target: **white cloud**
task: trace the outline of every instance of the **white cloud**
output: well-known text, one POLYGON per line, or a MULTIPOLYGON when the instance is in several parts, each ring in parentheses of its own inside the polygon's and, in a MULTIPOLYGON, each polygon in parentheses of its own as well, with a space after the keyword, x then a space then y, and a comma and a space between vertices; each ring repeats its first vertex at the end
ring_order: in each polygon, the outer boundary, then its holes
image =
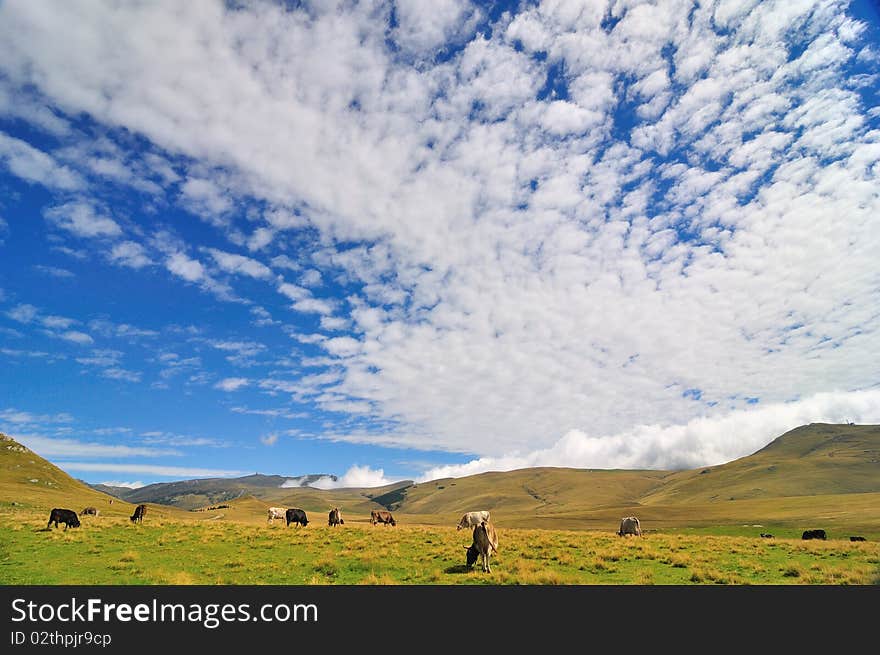
POLYGON ((213 386, 218 389, 228 392, 236 391, 241 388, 248 385, 251 382, 246 378, 225 378, 213 386))
POLYGON ((683 469, 722 464, 754 453, 785 432, 809 423, 838 423, 880 424, 880 390, 847 393, 821 393, 806 399, 747 410, 739 410, 719 416, 696 418, 683 425, 640 425, 621 433, 604 436, 590 436, 579 430, 569 431, 550 447, 528 453, 475 459, 464 464, 435 467, 423 474, 420 481, 449 477, 458 477, 490 471, 507 471, 521 468, 549 466, 558 467, 612 469, 683 469))
POLYGON ((169 271, 189 282, 197 282, 202 280, 205 276, 204 267, 199 261, 189 258, 184 253, 178 252, 171 255, 166 261, 166 266, 169 271))
POLYGON ((14 408, 7 408, 0 411, 0 420, 18 425, 31 425, 63 423, 69 423, 74 420, 70 415, 65 413, 53 415, 36 415, 26 411, 18 410, 14 408))
POLYGON ((66 166, 58 164, 51 156, 31 146, 25 142, 0 132, 0 163, 4 164, 12 174, 31 183, 37 183, 52 188, 68 191, 78 190, 84 187, 85 183, 81 176, 66 166))
POLYGON ((10 318, 21 323, 28 323, 34 320, 38 314, 38 309, 32 305, 28 304, 20 304, 5 313, 10 318))
POLYGON ((357 488, 368 488, 384 486, 399 481, 399 479, 395 479, 385 478, 384 469, 373 469, 368 466, 362 466, 354 465, 345 472, 342 476, 335 480, 327 476, 322 477, 310 483, 308 486, 320 489, 357 488))
POLYGON ((176 466, 116 463, 103 463, 68 461, 58 461, 54 463, 66 471, 108 472, 121 473, 127 473, 137 475, 149 475, 182 479, 217 477, 236 477, 246 475, 247 472, 235 470, 176 466))
MULTIPOLYGON (((34 265, 33 268, 42 273, 49 276, 61 279, 67 279, 75 277, 74 273, 66 269, 58 267, 42 265, 34 265)), ((2 228, 2 222, 0 222, 0 228, 2 228)))
POLYGON ((94 343, 91 336, 83 332, 74 330, 69 330, 56 335, 60 338, 70 342, 82 345, 94 343))
POLYGON ((222 251, 212 248, 208 248, 207 250, 221 269, 229 273, 240 274, 260 279, 265 279, 271 277, 271 272, 266 266, 255 260, 247 257, 222 251))
POLYGON ((142 375, 140 372, 123 369, 121 368, 115 367, 104 370, 101 375, 106 378, 130 382, 140 382, 142 375))
POLYGON ((291 306, 296 311, 304 313, 315 313, 325 315, 333 314, 335 305, 332 301, 313 298, 307 298, 296 302, 291 306))
POLYGON ((113 263, 126 266, 132 268, 139 269, 154 263, 150 258, 141 244, 133 241, 123 241, 113 245, 108 257, 113 263))
POLYGON ((112 480, 108 480, 97 483, 104 485, 112 487, 120 487, 132 489, 137 489, 147 485, 140 481, 128 481, 112 480))
MULTIPOLYGON (((121 457, 160 457, 181 455, 178 451, 170 449, 158 449, 118 444, 107 444, 95 442, 84 442, 72 439, 54 438, 33 434, 15 434, 14 438, 41 456, 46 458, 63 457, 96 457, 100 458, 121 457)), ((68 468, 61 466, 65 471, 68 468)))
POLYGON ((120 235, 122 231, 118 224, 112 219, 99 213, 93 205, 84 201, 72 201, 67 203, 47 209, 43 212, 46 219, 55 226, 70 232, 76 236, 88 238, 103 237, 111 237, 120 235))
MULTIPOLYGON (((350 330, 326 341, 341 375, 327 385, 293 385, 291 393, 324 394, 318 402, 399 424, 400 432, 357 434, 357 438, 500 457, 551 449, 564 434, 624 435, 646 422, 664 427, 724 416, 758 398, 764 406, 840 389, 857 390, 877 385, 880 320, 877 315, 878 116, 863 99, 870 78, 849 76, 852 60, 875 75, 878 60, 843 2, 705 3, 683 10, 677 2, 614 4, 615 29, 606 28, 607 6, 601 3, 527 3, 476 34, 477 9, 453 1, 400 3, 397 29, 389 29, 389 10, 359 3, 287 8, 265 3, 241 8, 119 4, 88 11, 63 4, 48 13, 32 2, 0 5, 3 84, 65 115, 85 114, 106 132, 128 131, 176 161, 146 162, 180 190, 179 200, 213 222, 235 246, 263 254, 279 270, 320 270, 328 298, 265 274, 256 258, 212 259, 219 267, 263 279, 305 316, 293 316, 289 334, 350 330)), ((59 189, 61 153, 33 153, 27 143, 5 140, 2 160, 20 176, 59 189)), ((149 242, 173 274, 226 298, 232 297, 180 243, 154 235, 149 242)), ((88 204, 71 202, 79 210, 46 218, 78 236, 121 236, 121 227, 88 204)), ((228 351, 236 363, 251 364, 256 352, 228 351)), ((260 298, 279 320, 292 320, 260 298)))

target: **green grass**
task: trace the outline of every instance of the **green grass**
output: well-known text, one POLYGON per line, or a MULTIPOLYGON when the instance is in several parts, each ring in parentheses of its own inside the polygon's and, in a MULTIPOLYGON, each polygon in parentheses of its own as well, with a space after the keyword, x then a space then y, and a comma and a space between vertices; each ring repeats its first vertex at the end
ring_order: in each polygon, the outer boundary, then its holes
POLYGON ((766 585, 809 584, 872 584, 880 580, 880 543, 851 543, 838 538, 822 542, 712 534, 652 533, 642 538, 622 538, 607 532, 556 530, 499 529, 499 553, 492 558, 492 574, 466 570, 464 549, 471 537, 450 527, 409 525, 393 528, 353 525, 332 529, 322 525, 286 528, 217 521, 198 522, 159 518, 135 526, 123 518, 86 519, 80 529, 45 529, 42 513, 0 508, 0 584, 217 584, 228 585, 251 584, 419 584, 632 585, 751 584, 766 585))

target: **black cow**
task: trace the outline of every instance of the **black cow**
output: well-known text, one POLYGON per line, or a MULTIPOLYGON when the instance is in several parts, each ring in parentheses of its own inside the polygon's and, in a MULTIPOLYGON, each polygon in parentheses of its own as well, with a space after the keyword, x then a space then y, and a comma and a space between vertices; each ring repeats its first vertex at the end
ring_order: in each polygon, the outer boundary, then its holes
POLYGON ((295 523, 304 527, 309 523, 307 516, 303 509, 296 508, 292 508, 286 510, 286 524, 289 528, 290 523, 295 523))
POLYGON ((131 522, 136 523, 142 523, 142 522, 147 510, 147 506, 143 504, 139 504, 135 509, 133 514, 130 518, 131 522))
POLYGON ((861 536, 850 536, 850 541, 853 542, 862 542, 866 541, 865 537, 861 536))
POLYGON ((763 538, 773 538, 773 535, 768 533, 760 533, 760 537, 763 538))
POLYGON ((47 524, 47 530, 53 523, 57 529, 59 522, 65 524, 65 530, 69 527, 80 527, 80 522, 78 516, 73 510, 58 508, 52 508, 49 520, 47 524))
POLYGON ((344 520, 342 518, 338 508, 334 508, 329 512, 328 519, 328 526, 334 527, 337 525, 344 524, 344 520))
POLYGON ((803 540, 816 539, 826 540, 826 534, 824 530, 820 529, 815 529, 811 530, 807 530, 803 532, 802 537, 803 540))
POLYGON ((90 515, 97 516, 98 516, 99 512, 96 507, 86 507, 80 512, 80 516, 90 515))

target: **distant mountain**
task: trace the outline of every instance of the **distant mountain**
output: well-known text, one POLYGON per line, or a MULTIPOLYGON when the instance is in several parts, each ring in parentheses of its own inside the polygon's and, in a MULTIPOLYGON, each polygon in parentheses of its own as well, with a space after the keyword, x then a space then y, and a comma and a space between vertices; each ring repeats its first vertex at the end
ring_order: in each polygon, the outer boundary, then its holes
POLYGON ((205 478, 153 484, 134 489, 96 484, 88 486, 132 503, 153 503, 177 506, 183 509, 193 509, 224 502, 251 495, 257 498, 277 496, 280 490, 289 490, 307 486, 322 478, 329 478, 335 481, 337 477, 327 474, 311 474, 293 477, 287 476, 255 474, 236 478, 205 478))
POLYGON ((123 487, 100 484, 92 484, 78 479, 79 482, 93 489, 109 495, 119 499, 126 500, 126 495, 135 490, 129 487, 123 487))

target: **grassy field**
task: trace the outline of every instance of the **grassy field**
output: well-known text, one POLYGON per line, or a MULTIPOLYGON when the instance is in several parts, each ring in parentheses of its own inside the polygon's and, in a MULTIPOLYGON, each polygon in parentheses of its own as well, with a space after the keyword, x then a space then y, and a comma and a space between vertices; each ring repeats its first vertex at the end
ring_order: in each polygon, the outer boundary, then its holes
POLYGON ((349 521, 338 528, 312 524, 305 528, 246 524, 210 519, 184 521, 149 515, 142 525, 133 525, 124 517, 85 517, 81 529, 46 529, 44 513, 0 506, 0 584, 271 584, 400 584, 593 585, 788 584, 859 585, 880 583, 880 543, 873 541, 855 543, 830 535, 829 541, 802 541, 797 538, 760 539, 751 526, 726 529, 727 534, 705 534, 706 530, 651 532, 640 538, 619 538, 611 532, 499 528, 499 553, 492 559, 492 573, 465 569, 465 548, 470 542, 470 531, 438 526, 407 525, 394 528, 349 521))
POLYGON ((390 490, 373 499, 366 490, 277 489, 265 497, 241 496, 220 510, 200 511, 151 503, 143 526, 127 520, 135 506, 90 488, 13 440, 0 434, 0 584, 380 584, 667 585, 696 584, 827 585, 880 583, 880 429, 876 426, 827 426, 816 424, 790 432, 749 457, 708 469, 676 472, 537 468, 435 481, 390 490), (465 548, 470 542, 470 532, 454 530, 463 510, 490 509, 500 537, 500 552, 492 560, 492 574, 465 570, 465 548), (273 504, 306 508, 311 522, 305 529, 266 524, 266 508, 273 504), (94 504, 101 516, 83 518, 79 529, 45 528, 51 507, 79 510, 94 504), (623 539, 614 534, 622 515, 639 516, 645 536, 623 539), (369 526, 369 509, 393 506, 398 527, 369 526), (327 510, 336 504, 341 508, 346 524, 334 529, 327 527, 327 510), (827 530, 829 541, 801 541, 802 531, 815 528, 827 530), (866 542, 849 542, 849 535, 864 535, 866 542), (775 535, 774 539, 759 538, 761 531, 775 535))

